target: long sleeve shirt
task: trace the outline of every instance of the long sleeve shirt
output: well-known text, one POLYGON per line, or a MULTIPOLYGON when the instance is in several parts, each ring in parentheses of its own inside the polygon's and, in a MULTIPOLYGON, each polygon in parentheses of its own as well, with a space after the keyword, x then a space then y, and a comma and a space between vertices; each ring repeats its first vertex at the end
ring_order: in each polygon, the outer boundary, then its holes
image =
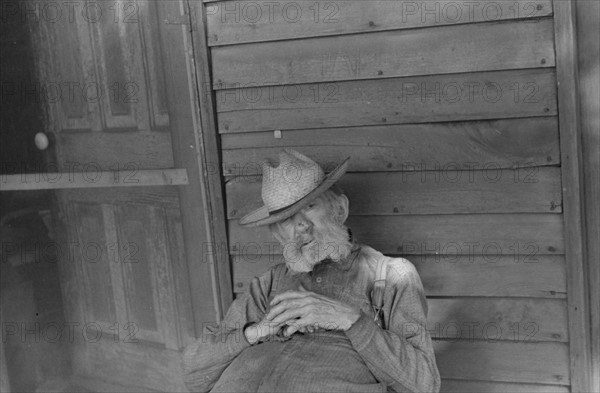
POLYGON ((335 262, 327 260, 319 264, 310 273, 296 273, 288 269, 285 264, 277 265, 261 276, 253 279, 247 293, 234 301, 221 325, 206 328, 202 337, 187 347, 183 356, 183 371, 186 385, 190 391, 207 392, 374 392, 439 392, 440 379, 430 338, 426 328, 427 305, 421 281, 415 267, 404 258, 389 259, 383 305, 383 329, 376 322, 371 299, 377 261, 384 255, 367 246, 357 246, 346 260, 335 262), (287 342, 274 340, 250 345, 243 332, 244 327, 262 320, 269 310, 269 302, 278 293, 298 289, 300 283, 308 290, 342 301, 361 310, 360 318, 346 331, 321 329, 309 334, 296 333, 287 342))

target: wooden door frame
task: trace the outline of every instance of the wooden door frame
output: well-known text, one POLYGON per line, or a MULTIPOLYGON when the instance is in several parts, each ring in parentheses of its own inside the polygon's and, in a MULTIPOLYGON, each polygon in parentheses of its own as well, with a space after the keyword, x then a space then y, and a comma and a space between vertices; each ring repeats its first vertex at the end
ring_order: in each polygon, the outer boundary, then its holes
POLYGON ((576 5, 574 0, 554 0, 554 14, 557 88, 563 202, 565 253, 567 272, 567 303, 568 307, 571 392, 585 392, 592 391, 591 349, 588 296, 589 290, 586 278, 586 265, 589 261, 586 254, 586 239, 584 206, 581 122, 579 100, 579 83, 576 15, 576 5))
POLYGON ((189 279, 196 337, 200 337, 202 333, 202 326, 207 323, 205 312, 199 312, 205 307, 206 299, 197 296, 203 292, 200 277, 203 263, 208 263, 210 267, 215 316, 213 321, 221 321, 233 299, 232 283, 228 248, 224 194, 221 172, 221 165, 214 97, 211 86, 210 55, 206 37, 206 17, 203 3, 199 1, 179 0, 181 14, 180 19, 173 22, 182 25, 188 72, 190 83, 189 89, 194 127, 185 134, 173 139, 175 161, 181 163, 188 171, 189 185, 180 191, 183 195, 181 207, 188 258, 189 279), (193 204, 202 203, 203 215, 187 214, 186 210, 193 204), (196 239, 199 233, 206 233, 206 239, 196 239))

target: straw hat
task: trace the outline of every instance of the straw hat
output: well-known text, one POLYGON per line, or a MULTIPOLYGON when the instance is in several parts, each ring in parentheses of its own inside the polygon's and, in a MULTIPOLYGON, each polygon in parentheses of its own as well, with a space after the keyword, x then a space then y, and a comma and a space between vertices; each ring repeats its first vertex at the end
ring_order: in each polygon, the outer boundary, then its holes
POLYGON ((263 172, 262 195, 264 206, 248 214, 240 219, 240 224, 250 227, 265 225, 286 219, 294 215, 309 203, 328 189, 346 172, 350 156, 326 176, 323 170, 316 162, 296 151, 291 149, 286 149, 279 154, 279 165, 274 167, 267 162, 263 163, 263 172))

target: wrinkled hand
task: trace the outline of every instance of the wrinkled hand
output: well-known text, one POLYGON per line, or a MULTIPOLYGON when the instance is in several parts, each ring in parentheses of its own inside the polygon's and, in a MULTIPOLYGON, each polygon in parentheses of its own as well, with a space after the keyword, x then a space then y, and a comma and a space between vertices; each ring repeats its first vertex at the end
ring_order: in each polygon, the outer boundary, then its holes
POLYGON ((264 339, 265 337, 274 335, 289 321, 285 321, 282 323, 275 323, 269 320, 265 317, 262 321, 259 322, 246 327, 244 330, 244 334, 249 343, 253 344, 264 339))
POLYGON ((276 296, 270 303, 271 308, 270 312, 266 315, 265 320, 269 321, 275 326, 289 325, 285 328, 284 335, 288 336, 297 331, 305 332, 308 331, 312 332, 315 329, 338 330, 344 331, 349 329, 360 316, 360 310, 344 303, 307 290, 301 286, 298 291, 287 291, 276 296))

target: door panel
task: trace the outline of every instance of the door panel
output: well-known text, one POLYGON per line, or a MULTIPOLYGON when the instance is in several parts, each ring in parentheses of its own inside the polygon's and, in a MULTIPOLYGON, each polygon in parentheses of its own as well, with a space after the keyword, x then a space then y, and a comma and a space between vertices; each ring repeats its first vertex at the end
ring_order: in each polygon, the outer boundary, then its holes
MULTIPOLYGON (((72 251, 71 257, 60 260, 61 284, 67 317, 81 332, 73 337, 73 377, 77 384, 98 391, 98 382, 128 390, 184 391, 180 372, 180 350, 196 336, 198 321, 215 322, 215 290, 208 255, 188 255, 189 239, 196 245, 207 239, 211 223, 201 219, 205 226, 189 235, 189 212, 203 211, 203 195, 190 195, 190 188, 160 187, 122 187, 57 191, 60 222, 66 233, 62 243, 72 251), (204 284, 191 293, 191 280, 204 284), (210 273, 191 279, 189 271, 210 273), (185 218, 180 200, 186 200, 185 218), (192 304, 203 307, 192 309, 192 304)), ((181 3, 177 1, 138 1, 94 2, 86 19, 76 12, 73 21, 67 18, 40 27, 37 43, 44 82, 62 87, 62 100, 49 103, 49 130, 55 137, 57 167, 66 173, 78 171, 93 184, 99 176, 112 176, 115 183, 136 182, 136 173, 142 169, 172 168, 177 160, 173 151, 189 133, 190 125, 194 125, 190 86, 194 83, 187 65, 191 51, 185 51, 189 33, 181 24, 165 23, 167 19, 181 18, 181 3)))

